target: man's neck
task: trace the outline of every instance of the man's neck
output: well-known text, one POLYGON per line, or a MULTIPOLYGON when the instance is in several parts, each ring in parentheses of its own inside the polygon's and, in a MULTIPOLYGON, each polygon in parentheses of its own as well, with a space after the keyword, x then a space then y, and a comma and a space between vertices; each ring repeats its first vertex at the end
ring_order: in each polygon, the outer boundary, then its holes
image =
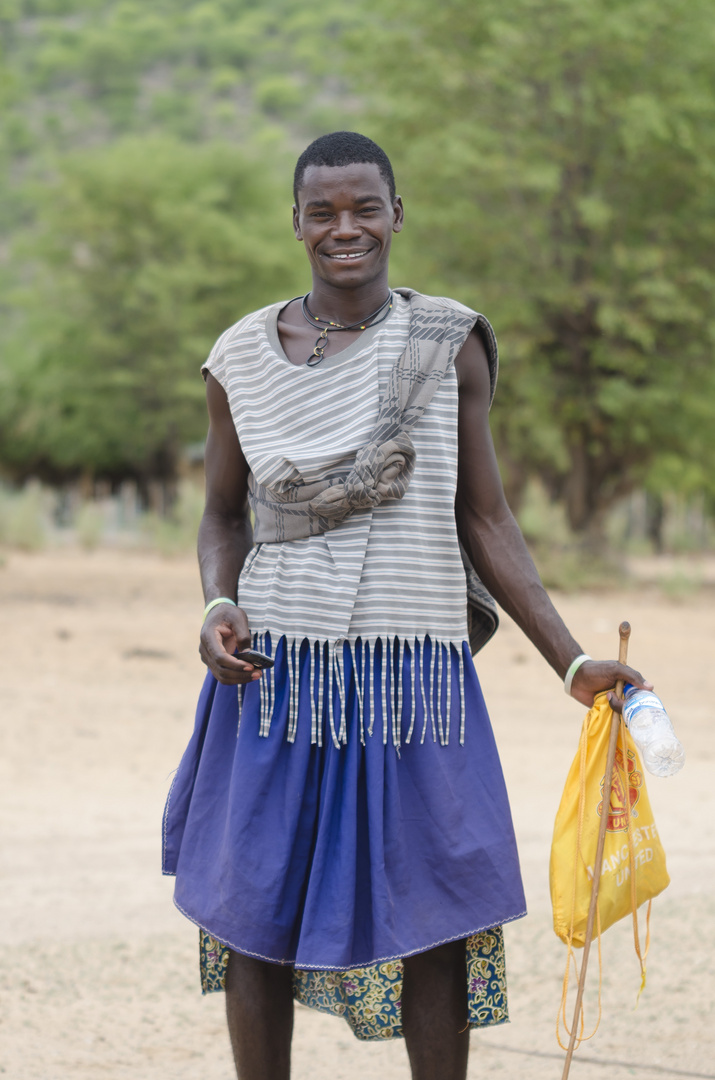
POLYGON ((307 300, 308 306, 313 314, 323 319, 329 319, 344 325, 351 325, 367 318, 378 309, 388 296, 389 290, 386 277, 382 277, 355 289, 339 289, 314 278, 312 288, 307 300))

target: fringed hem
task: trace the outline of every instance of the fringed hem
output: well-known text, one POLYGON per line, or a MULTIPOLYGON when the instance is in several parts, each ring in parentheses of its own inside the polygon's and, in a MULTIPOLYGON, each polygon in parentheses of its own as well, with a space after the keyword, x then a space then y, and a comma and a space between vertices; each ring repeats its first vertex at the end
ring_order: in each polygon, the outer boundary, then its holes
MULTIPOLYGON (((416 732, 422 744, 430 731, 433 741, 447 746, 454 726, 458 722, 460 745, 465 741, 465 708, 464 671, 466 643, 436 640, 427 635, 420 639, 386 638, 326 641, 280 637, 274 649, 270 631, 253 635, 253 648, 275 659, 275 666, 264 670, 260 685, 260 736, 268 737, 284 692, 277 692, 281 682, 288 696, 287 742, 295 742, 299 720, 306 722, 301 705, 301 682, 307 680, 312 744, 322 746, 324 729, 337 749, 348 743, 348 702, 350 698, 362 742, 374 734, 376 718, 380 720, 384 745, 390 740, 398 753, 402 743, 409 744, 416 732), (419 731, 418 716, 423 720, 419 731)), ((239 722, 245 689, 239 693, 239 722)))

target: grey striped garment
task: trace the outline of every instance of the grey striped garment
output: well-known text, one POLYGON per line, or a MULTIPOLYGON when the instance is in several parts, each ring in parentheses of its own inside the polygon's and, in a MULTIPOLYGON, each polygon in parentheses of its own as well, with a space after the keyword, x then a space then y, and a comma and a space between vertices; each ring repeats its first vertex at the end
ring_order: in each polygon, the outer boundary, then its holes
MULTIPOLYGON (((406 649, 411 654, 413 678, 415 651, 422 658, 426 637, 432 642, 432 680, 442 686, 442 666, 457 657, 460 677, 460 743, 464 738, 462 644, 467 638, 466 586, 454 515, 457 468, 457 379, 453 363, 411 433, 416 453, 414 474, 404 497, 374 508, 358 509, 335 529, 302 539, 254 545, 239 579, 238 602, 247 614, 256 647, 264 651, 269 633, 273 652, 280 637, 285 636, 293 679, 287 738, 292 742, 296 736, 300 644, 310 642, 312 682, 318 656, 322 670, 325 660, 339 698, 344 699, 344 645, 351 649, 355 671, 355 644, 360 639, 372 658, 379 639, 383 653, 382 693, 384 717, 386 656, 400 665, 406 649)), ((379 403, 393 366, 406 348, 410 318, 409 299, 395 291, 392 314, 382 323, 367 329, 351 346, 314 367, 293 365, 284 354, 276 324, 285 300, 246 316, 219 338, 202 370, 211 372, 226 392, 239 440, 255 483, 276 491, 343 473, 375 428, 379 403)), ((432 737, 448 743, 452 713, 450 678, 437 710, 426 707, 421 741, 431 725, 432 737)), ((262 679, 261 735, 269 735, 273 700, 272 680, 268 672, 262 679)), ((402 712, 402 686, 391 701, 392 741, 399 749, 402 712)), ((332 739, 337 746, 347 741, 344 706, 339 719, 331 717, 332 739)), ((320 742, 322 703, 313 693, 312 740, 320 742)), ((462 314, 474 314, 455 301, 436 297, 435 302, 462 314)), ((407 718, 409 742, 414 728, 415 688, 411 686, 412 716, 407 718)), ((317 680, 321 698, 324 680, 317 680)), ((366 733, 360 717, 361 737, 366 733)))

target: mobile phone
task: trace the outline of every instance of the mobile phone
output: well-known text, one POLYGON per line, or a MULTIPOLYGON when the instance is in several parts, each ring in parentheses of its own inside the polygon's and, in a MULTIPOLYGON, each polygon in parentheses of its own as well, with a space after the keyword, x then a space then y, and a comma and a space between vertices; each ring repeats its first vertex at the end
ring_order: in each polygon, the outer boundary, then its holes
POLYGON ((236 659, 249 663, 257 668, 262 669, 270 668, 274 666, 274 659, 260 652, 249 649, 235 654, 236 659))

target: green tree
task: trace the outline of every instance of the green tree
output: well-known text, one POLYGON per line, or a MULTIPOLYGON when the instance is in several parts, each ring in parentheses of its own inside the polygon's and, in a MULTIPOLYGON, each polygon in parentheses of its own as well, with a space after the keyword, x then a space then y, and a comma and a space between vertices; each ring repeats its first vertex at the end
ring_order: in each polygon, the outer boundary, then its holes
POLYGON ((295 285, 297 250, 290 237, 290 169, 295 155, 313 135, 333 126, 338 93, 322 62, 323 49, 347 20, 336 0, 315 11, 293 0, 0 0, 0 464, 17 476, 39 469, 51 477, 79 467, 113 472, 170 469, 177 442, 198 436, 205 423, 194 369, 215 333, 251 307, 300 288, 295 285), (106 407, 112 397, 120 405, 116 414, 106 407), (280 189, 272 180, 280 169, 280 189))
POLYGON ((24 309, 14 341, 8 349, 0 404, 1 456, 18 471, 48 474, 87 470, 119 475, 172 476, 181 444, 201 437, 206 427, 199 364, 220 332, 247 312, 279 297, 301 291, 303 269, 297 244, 290 245, 290 192, 276 188, 266 161, 259 162, 226 145, 182 146, 170 140, 148 138, 122 141, 110 147, 65 159, 60 179, 42 193, 38 235, 31 244, 37 270, 17 301, 24 309))
POLYGON ((713 8, 703 0, 693 0, 685 12, 678 0, 531 0, 452 0, 437 6, 426 0, 370 1, 371 28, 349 36, 344 58, 371 103, 370 133, 383 141, 395 160, 408 215, 398 255, 417 287, 451 293, 491 315, 502 343, 503 369, 494 420, 509 489, 516 496, 529 474, 539 473, 556 497, 564 500, 573 529, 597 538, 606 508, 642 480, 659 453, 682 458, 711 437, 715 399, 713 366, 715 267, 715 77, 713 8))

